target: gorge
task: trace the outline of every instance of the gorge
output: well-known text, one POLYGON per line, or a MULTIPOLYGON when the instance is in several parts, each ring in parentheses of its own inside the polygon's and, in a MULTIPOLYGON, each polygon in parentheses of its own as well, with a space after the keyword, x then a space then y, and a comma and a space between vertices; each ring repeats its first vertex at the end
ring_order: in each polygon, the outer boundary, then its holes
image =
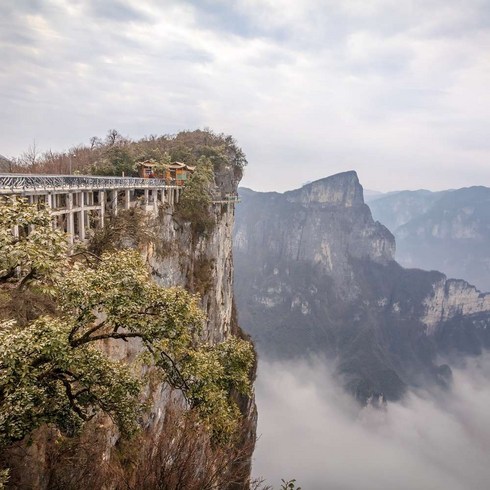
POLYGON ((373 220, 369 207, 364 203, 362 187, 355 172, 346 172, 307 184, 299 189, 283 193, 257 193, 247 189, 241 189, 242 204, 238 207, 234 241, 235 251, 237 304, 241 323, 257 342, 259 352, 264 359, 292 359, 323 355, 336 361, 336 374, 348 391, 363 403, 373 397, 391 400, 399 400, 409 387, 451 384, 451 359, 467 354, 478 355, 490 345, 490 294, 482 293, 463 280, 448 279, 443 273, 402 268, 394 259, 395 243, 393 235, 386 227, 373 220))

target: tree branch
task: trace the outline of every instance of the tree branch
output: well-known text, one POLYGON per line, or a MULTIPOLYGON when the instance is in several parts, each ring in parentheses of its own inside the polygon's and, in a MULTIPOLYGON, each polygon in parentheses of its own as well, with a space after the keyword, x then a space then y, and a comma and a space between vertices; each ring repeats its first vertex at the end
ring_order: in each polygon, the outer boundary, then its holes
POLYGON ((70 346, 75 347, 87 342, 87 341, 91 341, 90 335, 95 332, 96 332, 105 326, 106 322, 103 321, 86 331, 82 336, 77 339, 74 339, 74 336, 77 330, 78 331, 80 327, 75 327, 70 333, 69 338, 70 346))
POLYGON ((82 345, 86 343, 95 341, 99 340, 112 339, 119 339, 126 340, 129 338, 137 338, 146 339, 145 335, 141 332, 137 332, 119 333, 111 332, 106 334, 102 334, 90 337, 85 335, 73 341, 71 345, 75 347, 82 345))

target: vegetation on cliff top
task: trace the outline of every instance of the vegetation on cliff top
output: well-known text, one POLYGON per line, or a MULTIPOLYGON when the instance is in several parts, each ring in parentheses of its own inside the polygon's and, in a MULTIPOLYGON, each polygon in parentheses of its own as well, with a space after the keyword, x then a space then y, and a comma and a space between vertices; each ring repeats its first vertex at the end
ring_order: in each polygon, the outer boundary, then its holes
POLYGON ((197 165, 201 157, 205 157, 212 163, 215 174, 229 165, 233 170, 238 181, 241 177, 242 172, 247 163, 245 155, 232 136, 216 133, 206 128, 206 130, 182 131, 175 135, 152 135, 136 140, 123 136, 116 130, 110 130, 104 139, 96 137, 91 138, 89 145, 78 145, 64 152, 49 151, 41 153, 33 145, 17 158, 13 159, 14 164, 12 170, 18 172, 57 174, 72 174, 70 173, 121 176, 123 172, 126 176, 137 176, 135 163, 150 159, 156 162, 178 161, 191 165, 197 165))
POLYGON ((138 430, 138 422, 145 409, 142 399, 142 380, 135 374, 143 366, 153 367, 160 378, 181 392, 189 407, 211 431, 216 442, 228 441, 233 436, 240 412, 231 398, 231 392, 248 393, 250 389, 249 372, 253 362, 253 352, 250 343, 233 337, 215 346, 202 342, 200 334, 205 316, 199 306, 199 298, 180 288, 162 288, 153 282, 138 252, 131 250, 108 252, 99 257, 83 252, 68 257, 65 237, 51 227, 49 213, 22 200, 8 199, 3 202, 0 217, 0 287, 3 321, 0 328, 0 446, 4 448, 26 437, 43 424, 51 424, 68 436, 76 434, 85 423, 100 413, 110 415, 123 436, 130 436, 138 430), (115 360, 99 347, 131 339, 141 342, 143 354, 132 363, 115 360), (8 307, 23 290, 28 290, 42 305, 52 300, 57 306, 55 311, 33 307, 27 316, 18 317, 16 310, 8 307), (21 224, 18 238, 12 232, 13 223, 21 224))

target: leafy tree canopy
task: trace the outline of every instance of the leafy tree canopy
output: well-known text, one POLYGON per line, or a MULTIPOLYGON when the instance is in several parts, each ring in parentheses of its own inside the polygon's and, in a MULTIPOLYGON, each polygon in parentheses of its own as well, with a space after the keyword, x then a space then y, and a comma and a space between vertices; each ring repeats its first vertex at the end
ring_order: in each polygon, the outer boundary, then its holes
POLYGON ((206 157, 201 157, 198 162, 196 169, 187 183, 185 187, 177 207, 177 217, 190 222, 195 232, 200 233, 213 229, 214 220, 210 210, 210 206, 212 201, 211 188, 213 181, 213 166, 211 160, 206 157))
POLYGON ((202 330, 205 317, 199 306, 199 298, 180 288, 162 288, 152 281, 139 253, 133 250, 110 252, 98 257, 87 254, 78 254, 67 259, 63 237, 53 230, 45 212, 23 201, 7 200, 1 204, 0 239, 0 254, 2 258, 3 290, 14 295, 19 285, 50 291, 59 306, 55 315, 44 314, 21 326, 11 319, 6 319, 0 323, 0 447, 5 447, 25 437, 43 424, 52 424, 65 434, 72 435, 78 432, 86 421, 101 413, 111 416, 123 435, 130 436, 138 429, 138 419, 144 411, 141 377, 137 375, 143 366, 152 367, 149 371, 181 392, 189 408, 198 413, 204 424, 211 430, 216 441, 230 440, 237 426, 239 411, 229 395, 234 391, 245 394, 250 391, 249 372, 253 362, 253 352, 250 343, 232 337, 217 345, 210 345, 202 341, 202 330), (108 356, 103 346, 122 341, 140 342, 142 354, 132 363, 118 361, 108 356), (12 223, 22 223, 35 229, 20 240, 12 236, 12 223), (8 274, 11 269, 20 270, 20 274, 8 274))

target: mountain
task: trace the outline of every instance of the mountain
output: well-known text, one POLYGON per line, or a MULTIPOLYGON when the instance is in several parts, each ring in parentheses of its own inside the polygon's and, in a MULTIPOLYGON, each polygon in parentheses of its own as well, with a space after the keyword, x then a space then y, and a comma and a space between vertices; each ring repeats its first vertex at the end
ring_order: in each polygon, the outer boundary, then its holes
POLYGON ((439 270, 452 277, 463 278, 483 290, 490 291, 490 188, 480 186, 440 192, 420 191, 403 191, 376 199, 369 202, 373 217, 389 228, 394 234, 397 244, 396 258, 403 266, 439 270))
POLYGON ((440 272, 403 268, 394 260, 395 238, 387 228, 374 220, 363 198, 363 190, 355 172, 347 172, 323 179, 286 193, 260 193, 247 189, 241 189, 242 204, 237 208, 234 240, 235 288, 240 322, 256 341, 262 357, 287 359, 322 354, 336 360, 338 373, 347 388, 362 401, 373 395, 382 393, 386 399, 399 400, 407 387, 435 383, 447 385, 452 374, 449 366, 437 363, 438 355, 477 354, 490 343, 490 295, 483 294, 465 281, 448 279, 440 272))

